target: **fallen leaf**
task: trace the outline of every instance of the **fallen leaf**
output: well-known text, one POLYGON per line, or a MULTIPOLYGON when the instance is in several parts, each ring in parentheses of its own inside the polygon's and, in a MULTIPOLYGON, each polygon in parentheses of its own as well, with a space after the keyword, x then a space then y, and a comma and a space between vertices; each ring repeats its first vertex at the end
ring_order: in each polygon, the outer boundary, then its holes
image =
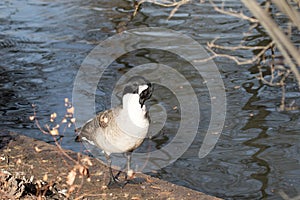
POLYGON ((70 187, 68 191, 68 194, 65 196, 69 197, 69 196, 75 189, 76 188, 75 185, 74 185, 70 186, 70 187))
POLYGON ((67 179, 66 183, 71 186, 71 184, 72 186, 75 180, 76 176, 76 174, 77 174, 75 170, 73 168, 69 173, 67 177, 67 179))
POLYGON ((45 183, 48 179, 48 177, 47 172, 43 177, 43 181, 45 181, 45 183))
POLYGON ((101 189, 104 190, 108 189, 109 188, 105 185, 102 185, 101 189))
POLYGON ((16 161, 16 164, 21 164, 22 162, 20 158, 16 161))
POLYGON ((51 130, 50 129, 50 134, 54 136, 57 135, 59 135, 58 129, 54 128, 51 130))
POLYGON ((150 186, 151 188, 160 190, 161 188, 157 186, 150 186))
POLYGON ((67 113, 74 114, 74 107, 73 106, 67 109, 67 113))
POLYGON ((77 118, 71 118, 70 122, 71 121, 73 123, 75 123, 76 119, 77 118))
POLYGON ((140 198, 138 197, 132 197, 131 200, 140 200, 140 198))
POLYGON ((38 153, 42 151, 39 147, 35 146, 35 151, 38 153))
POLYGON ((146 180, 148 183, 153 183, 155 181, 149 177, 147 177, 146 180))
POLYGON ((57 116, 57 114, 55 112, 51 114, 50 117, 51 119, 55 119, 57 116))
POLYGON ((92 166, 93 165, 89 157, 87 156, 85 156, 85 157, 81 159, 81 162, 84 164, 88 164, 86 165, 92 166))
POLYGON ((171 193, 171 192, 166 191, 164 192, 160 192, 160 196, 161 195, 169 196, 171 193))

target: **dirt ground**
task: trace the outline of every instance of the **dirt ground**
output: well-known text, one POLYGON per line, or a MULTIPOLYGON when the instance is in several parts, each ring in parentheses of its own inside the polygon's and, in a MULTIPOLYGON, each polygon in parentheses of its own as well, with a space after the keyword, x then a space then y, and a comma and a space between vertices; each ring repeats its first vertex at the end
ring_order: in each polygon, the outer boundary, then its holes
POLYGON ((60 149, 56 146, 21 135, 4 131, 0 133, 0 199, 97 199, 130 199, 134 200, 145 199, 193 199, 214 200, 218 199, 193 190, 139 173, 134 175, 139 178, 144 178, 144 182, 140 184, 128 184, 121 188, 108 189, 106 186, 109 178, 108 173, 108 168, 97 160, 68 150, 64 150, 60 149))

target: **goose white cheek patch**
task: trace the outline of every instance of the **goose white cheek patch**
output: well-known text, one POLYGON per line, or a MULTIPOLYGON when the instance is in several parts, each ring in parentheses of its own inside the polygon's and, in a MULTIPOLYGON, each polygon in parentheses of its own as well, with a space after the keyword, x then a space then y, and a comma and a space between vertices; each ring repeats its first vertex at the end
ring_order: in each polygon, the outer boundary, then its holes
POLYGON ((140 95, 144 90, 148 89, 148 85, 140 85, 138 89, 138 94, 140 95))

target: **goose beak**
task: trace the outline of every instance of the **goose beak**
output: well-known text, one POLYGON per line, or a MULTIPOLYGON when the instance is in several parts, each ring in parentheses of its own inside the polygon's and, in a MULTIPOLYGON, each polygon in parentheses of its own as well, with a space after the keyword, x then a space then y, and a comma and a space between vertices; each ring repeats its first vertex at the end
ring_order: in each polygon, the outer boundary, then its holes
POLYGON ((151 83, 148 83, 147 85, 148 87, 141 92, 140 95, 139 102, 141 105, 142 108, 146 100, 150 99, 152 95, 153 91, 153 87, 151 83))

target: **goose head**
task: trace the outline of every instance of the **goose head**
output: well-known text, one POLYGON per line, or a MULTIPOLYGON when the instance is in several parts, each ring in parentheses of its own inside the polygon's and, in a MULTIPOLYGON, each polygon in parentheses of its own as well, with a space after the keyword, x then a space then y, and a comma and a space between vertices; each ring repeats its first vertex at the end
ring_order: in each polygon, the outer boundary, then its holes
POLYGON ((123 96, 123 97, 127 94, 139 95, 139 101, 138 101, 141 107, 141 109, 144 105, 145 101, 151 98, 153 91, 153 86, 149 81, 144 78, 139 76, 135 76, 130 79, 129 80, 124 89, 123 96))

